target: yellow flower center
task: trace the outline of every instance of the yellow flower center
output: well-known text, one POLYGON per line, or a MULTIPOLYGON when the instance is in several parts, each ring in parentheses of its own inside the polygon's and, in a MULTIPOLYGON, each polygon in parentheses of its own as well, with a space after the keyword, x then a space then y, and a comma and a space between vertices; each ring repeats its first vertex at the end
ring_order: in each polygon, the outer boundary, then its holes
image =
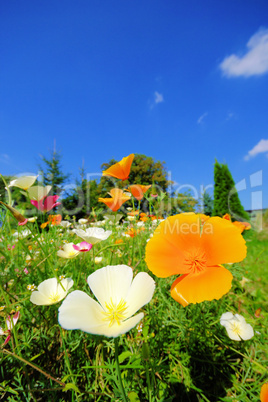
POLYGON ((127 302, 122 299, 120 301, 117 305, 113 303, 112 298, 110 303, 105 302, 105 304, 107 311, 103 312, 105 316, 104 321, 109 321, 109 327, 111 327, 115 322, 119 325, 120 325, 122 320, 126 319, 126 315, 125 313, 127 309, 127 304, 125 303, 127 302))
POLYGON ((60 296, 58 292, 52 294, 49 296, 49 300, 50 299, 52 303, 55 303, 59 301, 60 300, 60 296))
POLYGON ((236 323, 232 322, 231 326, 233 327, 231 328, 233 332, 239 336, 240 336, 241 332, 241 327, 240 323, 236 323))
POLYGON ((187 257, 185 260, 185 265, 188 266, 189 272, 189 273, 196 274, 200 273, 206 269, 207 265, 207 260, 206 255, 204 251, 200 249, 197 249, 190 252, 189 252, 187 257))

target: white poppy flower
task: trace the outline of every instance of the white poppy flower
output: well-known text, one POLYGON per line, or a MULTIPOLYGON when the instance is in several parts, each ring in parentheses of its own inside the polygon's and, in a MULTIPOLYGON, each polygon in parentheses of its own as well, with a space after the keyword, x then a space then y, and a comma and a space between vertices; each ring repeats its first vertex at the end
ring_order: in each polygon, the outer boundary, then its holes
POLYGON ((28 222, 34 223, 37 219, 37 216, 33 216, 33 217, 28 218, 28 222))
POLYGON ((223 314, 222 315, 220 319, 220 324, 225 327, 228 335, 230 339, 238 341, 244 340, 248 340, 254 336, 254 332, 252 326, 249 324, 247 324, 244 317, 238 314, 233 315, 231 312, 227 312, 223 314))
POLYGON ((39 201, 46 197, 50 191, 52 187, 53 186, 44 186, 46 187, 41 186, 37 185, 39 186, 34 186, 29 188, 28 191, 29 198, 32 200, 39 201))
POLYGON ((102 228, 92 227, 94 228, 87 228, 86 230, 78 229, 74 229, 73 232, 79 237, 88 243, 95 244, 103 240, 106 240, 112 233, 112 231, 106 231, 102 228))
POLYGON ((72 225, 71 224, 69 221, 67 221, 63 220, 60 222, 60 226, 62 226, 63 228, 67 228, 72 225))
POLYGON ((84 225, 88 223, 88 219, 82 218, 78 220, 78 222, 80 225, 84 225))
POLYGON ((98 302, 94 300, 86 293, 78 290, 70 293, 59 308, 59 323, 65 329, 79 329, 86 332, 97 335, 104 335, 108 337, 116 337, 127 332, 138 324, 145 314, 141 313, 133 316, 141 307, 150 302, 154 292, 155 286, 155 282, 147 273, 143 272, 138 273, 133 281, 133 273, 132 268, 125 265, 118 265, 114 266, 107 266, 97 270, 88 277, 87 281, 98 302))
POLYGON ((66 245, 65 243, 62 250, 58 250, 57 253, 58 256, 64 258, 72 258, 76 257, 79 253, 79 250, 75 250, 73 246, 75 244, 73 243, 67 243, 66 245))
POLYGON ((10 187, 14 186, 20 188, 24 190, 28 190, 28 188, 32 186, 36 180, 38 176, 38 175, 36 176, 22 176, 18 178, 13 180, 10 182, 8 187, 10 187))
POLYGON ((96 264, 101 263, 103 259, 104 258, 100 256, 98 257, 99 256, 95 257, 95 260, 94 260, 96 264))
POLYGON ((38 286, 37 291, 33 291, 31 295, 30 300, 33 304, 40 305, 51 305, 56 303, 60 301, 65 298, 67 294, 69 289, 73 286, 73 280, 69 278, 65 278, 60 281, 60 284, 57 280, 57 278, 51 278, 44 281, 38 286))

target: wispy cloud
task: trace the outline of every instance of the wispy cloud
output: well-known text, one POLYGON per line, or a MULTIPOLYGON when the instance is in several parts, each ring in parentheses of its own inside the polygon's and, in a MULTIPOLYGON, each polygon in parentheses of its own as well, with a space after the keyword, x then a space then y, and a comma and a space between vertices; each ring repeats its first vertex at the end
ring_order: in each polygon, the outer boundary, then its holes
POLYGON ((243 55, 239 55, 233 54, 225 58, 220 64, 220 68, 225 76, 230 77, 238 77, 240 76, 247 77, 265 74, 268 72, 268 29, 261 29, 251 37, 247 44, 248 51, 243 55))
MULTIPOLYGON (((268 139, 263 139, 259 141, 259 143, 254 146, 248 153, 244 158, 244 160, 248 161, 250 159, 258 155, 258 154, 268 152, 268 139)), ((268 155, 268 154, 266 155, 267 157, 268 155)))
POLYGON ((151 110, 158 104, 164 102, 164 99, 163 94, 160 93, 156 91, 154 93, 154 97, 153 101, 149 101, 149 106, 151 110))
POLYGON ((155 98, 154 100, 155 104, 161 103, 165 101, 164 100, 163 95, 159 93, 156 91, 155 90, 154 96, 155 94, 155 98))
POLYGON ((197 121, 197 124, 202 124, 205 118, 208 114, 208 112, 206 112, 200 116, 197 121))

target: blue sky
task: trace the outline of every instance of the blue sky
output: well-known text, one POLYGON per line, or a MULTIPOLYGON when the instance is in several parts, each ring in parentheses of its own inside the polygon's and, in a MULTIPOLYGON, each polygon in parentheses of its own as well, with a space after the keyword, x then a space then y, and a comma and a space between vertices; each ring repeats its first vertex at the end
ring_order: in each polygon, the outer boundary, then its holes
POLYGON ((259 207, 268 207, 267 175, 268 171, 268 6, 267 0, 227 0, 133 1, 83 0, 45 1, 14 0, 2 2, 0 19, 0 173, 7 175, 37 172, 41 154, 47 157, 54 146, 61 152, 63 171, 71 173, 73 183, 84 160, 86 173, 99 174, 101 164, 113 158, 119 160, 133 152, 151 156, 156 160, 164 161, 177 191, 191 190, 200 196, 201 188, 213 184, 213 167, 215 159, 227 163, 240 190, 239 195, 246 209, 259 207))

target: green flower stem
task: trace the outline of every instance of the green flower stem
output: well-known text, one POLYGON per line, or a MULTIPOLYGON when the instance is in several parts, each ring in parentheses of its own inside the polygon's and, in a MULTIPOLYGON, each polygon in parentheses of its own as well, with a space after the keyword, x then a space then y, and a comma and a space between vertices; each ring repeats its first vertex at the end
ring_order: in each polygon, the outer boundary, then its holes
POLYGON ((114 338, 115 351, 115 355, 116 369, 118 379, 118 383, 121 394, 122 399, 124 402, 128 402, 128 400, 126 396, 122 381, 121 374, 120 366, 118 356, 118 338, 114 338))
POLYGON ((146 374, 147 385, 148 395, 148 401, 151 402, 152 402, 151 388, 150 375, 148 366, 148 362, 146 360, 145 364, 146 374))

